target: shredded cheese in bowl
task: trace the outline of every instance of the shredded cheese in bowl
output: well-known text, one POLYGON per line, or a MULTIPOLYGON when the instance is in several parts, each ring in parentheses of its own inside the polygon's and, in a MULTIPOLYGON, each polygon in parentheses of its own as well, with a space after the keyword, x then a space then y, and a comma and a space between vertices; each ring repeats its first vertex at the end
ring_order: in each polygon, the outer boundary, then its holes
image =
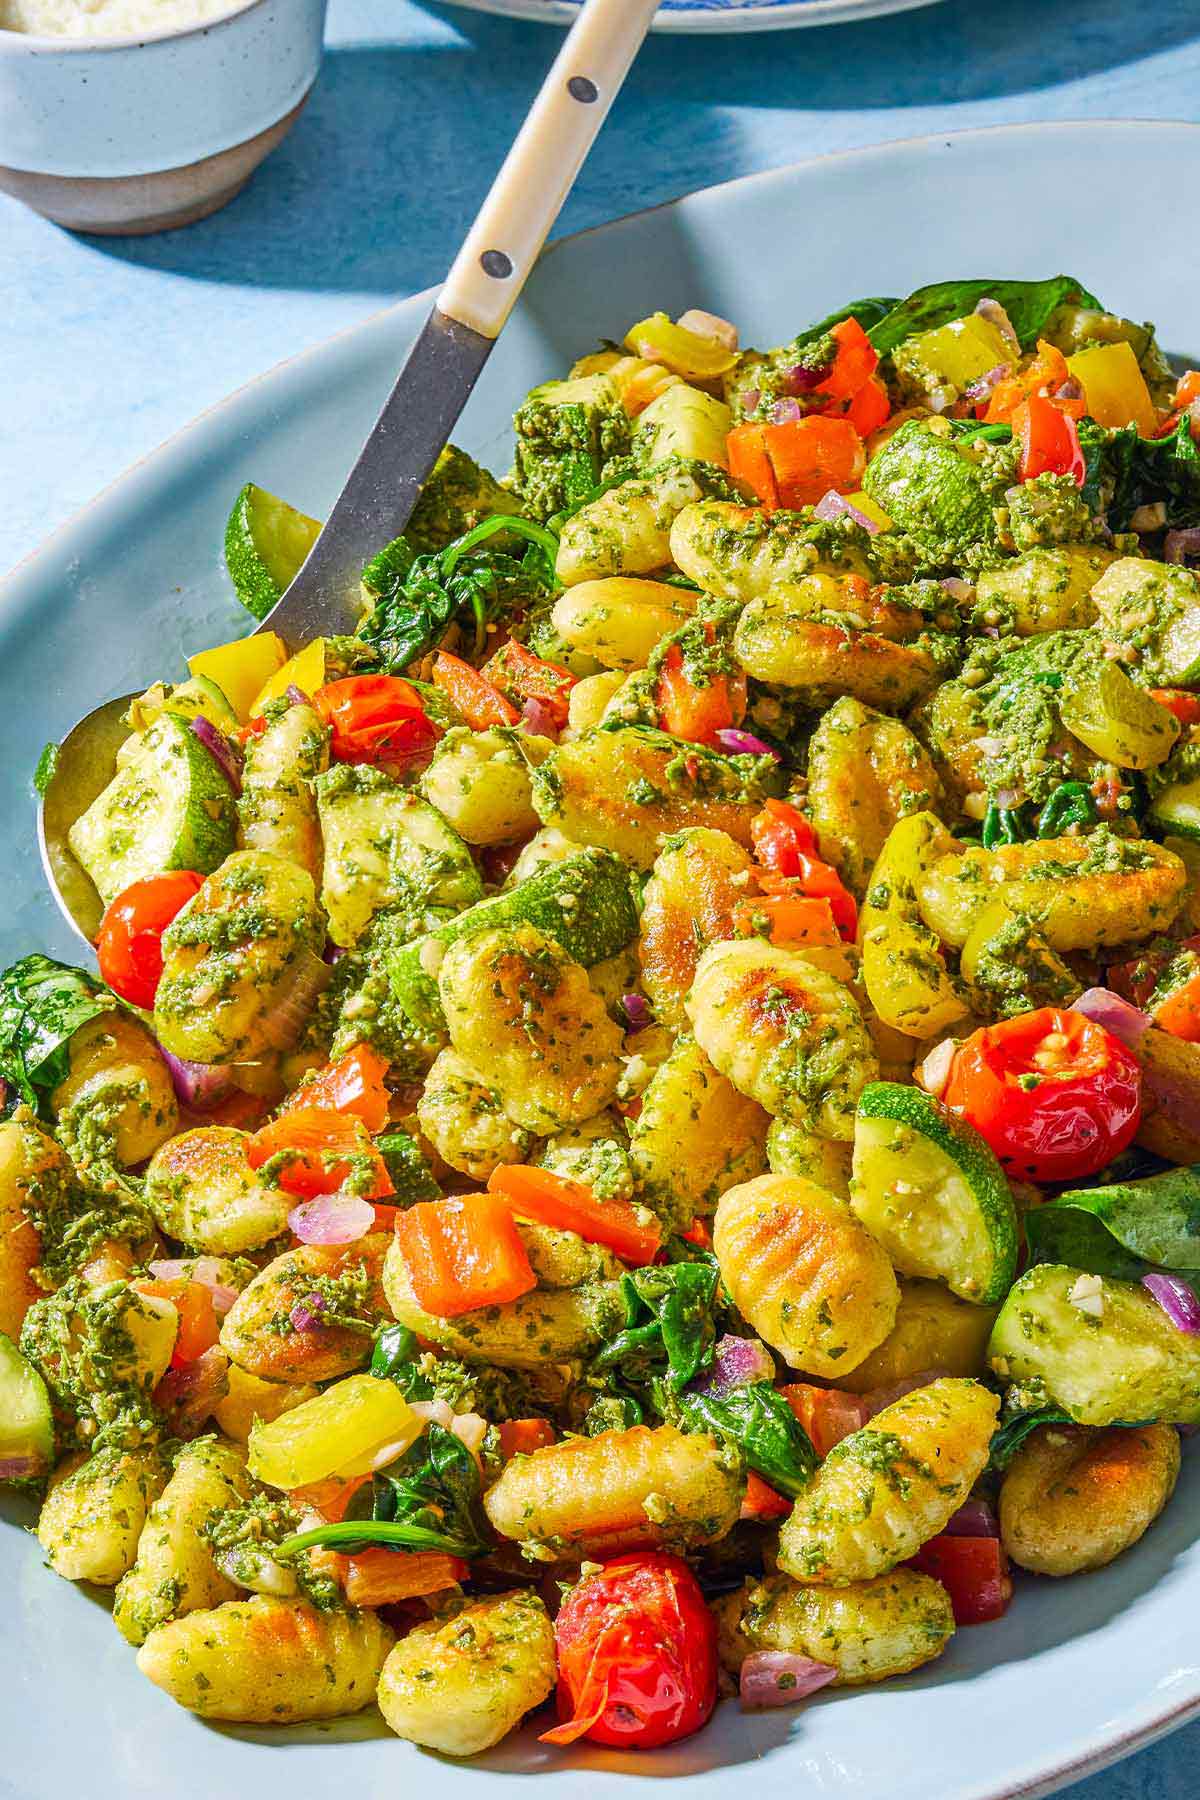
POLYGON ((242 9, 237 0, 0 0, 0 29, 31 34, 72 38, 109 39, 187 29, 242 9))

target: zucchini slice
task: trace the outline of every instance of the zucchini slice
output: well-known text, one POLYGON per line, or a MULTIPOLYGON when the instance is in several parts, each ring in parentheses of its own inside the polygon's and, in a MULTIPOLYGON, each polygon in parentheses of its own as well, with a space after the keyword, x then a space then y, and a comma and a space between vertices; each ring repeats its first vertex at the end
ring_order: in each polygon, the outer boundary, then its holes
POLYGON ((1056 1404, 1082 1425, 1102 1426, 1130 1421, 1187 1424, 1200 1422, 1200 1338, 1180 1332, 1154 1298, 1138 1283, 1086 1275, 1066 1265, 1045 1263, 1029 1269, 1012 1288, 994 1325, 988 1349, 990 1366, 1002 1380, 1030 1389, 1038 1404, 1056 1404))
POLYGON ((1164 833, 1171 834, 1196 842, 1200 840, 1200 777, 1193 780, 1171 784, 1159 793, 1149 809, 1150 823, 1164 833))
POLYGON ((280 498, 250 483, 239 492, 227 524, 224 545, 226 563, 238 600, 258 621, 264 619, 297 573, 322 528, 321 522, 298 511, 280 498))
POLYGON ((189 869, 205 875, 215 870, 236 847, 237 813, 233 790, 217 762, 185 720, 166 711, 123 753, 118 773, 69 830, 69 845, 106 905, 133 882, 168 870, 189 869))
POLYGON ((638 932, 638 914, 626 865, 611 852, 589 848, 560 863, 547 865, 515 889, 489 897, 438 927, 436 931, 401 948, 388 959, 388 975, 395 998, 420 1034, 445 1035, 445 1024, 436 976, 444 951, 451 942, 483 930, 529 924, 541 929, 581 966, 590 968, 622 950, 638 932))
POLYGON ((324 850, 321 897, 334 943, 347 947, 357 942, 378 910, 402 901, 459 908, 471 905, 482 898, 482 883, 469 848, 436 808, 413 790, 400 787, 381 771, 363 766, 339 765, 316 779, 315 785, 324 850))
POLYGON ((8 1337, 0 1332, 0 1480, 41 1476, 54 1464, 54 1428, 49 1394, 43 1377, 26 1359, 8 1337))
POLYGON ((905 1275, 941 1279, 960 1298, 983 1305, 1001 1301, 1015 1277, 1018 1239, 1017 1222, 1010 1189, 994 1154, 979 1133, 918 1088, 882 1082, 867 1086, 860 1097, 855 1124, 851 1200, 856 1215, 889 1252, 897 1269, 905 1275))

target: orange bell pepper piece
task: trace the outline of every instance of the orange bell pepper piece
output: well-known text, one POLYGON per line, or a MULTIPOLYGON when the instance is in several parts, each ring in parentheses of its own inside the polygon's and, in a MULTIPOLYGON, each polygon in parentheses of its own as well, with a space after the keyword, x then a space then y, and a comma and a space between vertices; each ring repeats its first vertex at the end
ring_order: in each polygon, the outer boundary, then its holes
POLYGON ((766 449, 765 427, 761 422, 751 421, 734 428, 727 436, 726 447, 731 477, 734 481, 748 488, 768 511, 775 509, 780 503, 774 470, 766 449))
POLYGON ((480 671, 467 662, 442 650, 435 660, 432 677, 434 686, 444 693, 469 726, 478 731, 492 726, 516 725, 521 715, 480 671))
POLYGON ((516 1299, 536 1287, 536 1279, 507 1203, 495 1194, 477 1194, 456 1198, 418 1203, 396 1217, 393 1231, 419 1307, 439 1317, 450 1317, 516 1299))
POLYGON ((747 1472, 746 1487, 739 1516, 742 1521, 762 1522, 784 1517, 792 1511, 793 1502, 775 1489, 754 1471, 747 1472))
POLYGON ((640 1267, 653 1261, 661 1246, 661 1228, 656 1220, 644 1220, 636 1207, 622 1200, 599 1200, 587 1185, 544 1169, 521 1165, 502 1165, 491 1173, 488 1192, 502 1196, 518 1216, 558 1229, 573 1231, 588 1241, 603 1244, 628 1263, 640 1267))
POLYGON ((382 1156, 371 1142, 363 1122, 353 1114, 343 1114, 311 1107, 299 1107, 276 1118, 253 1134, 246 1142, 246 1155, 251 1168, 258 1169, 276 1155, 290 1153, 278 1176, 279 1184, 286 1192, 305 1198, 336 1192, 356 1170, 369 1170, 370 1180, 359 1190, 366 1199, 383 1199, 395 1191, 382 1156))
POLYGON ((822 1389, 806 1383, 786 1385, 779 1390, 806 1431, 818 1456, 822 1458, 839 1442, 861 1428, 867 1422, 868 1408, 860 1396, 836 1389, 822 1389))
POLYGON ((849 419, 813 414, 803 418, 763 427, 765 449, 773 467, 781 507, 794 508, 817 503, 831 488, 847 494, 859 486, 866 460, 862 439, 849 419))
POLYGON ((303 1109, 327 1110, 359 1117, 372 1135, 382 1132, 388 1122, 389 1098, 384 1082, 389 1063, 367 1044, 358 1044, 345 1053, 336 1063, 329 1064, 287 1096, 278 1110, 281 1115, 303 1109))

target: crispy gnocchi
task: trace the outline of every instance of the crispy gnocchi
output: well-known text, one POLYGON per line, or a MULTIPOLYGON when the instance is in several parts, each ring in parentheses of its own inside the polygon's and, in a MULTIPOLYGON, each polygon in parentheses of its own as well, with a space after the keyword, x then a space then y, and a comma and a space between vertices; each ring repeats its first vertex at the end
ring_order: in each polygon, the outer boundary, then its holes
MULTIPOLYGON (((403 1788, 417 1753, 484 1756, 528 1720, 546 1762, 581 1736, 620 1755, 699 1732, 732 1685, 748 1708, 902 1677, 940 1657, 957 1626, 997 1620, 1036 1576, 1087 1578, 1120 1555, 1153 1570, 1139 1542, 1170 1502, 1200 1407, 1200 575, 1193 563, 1197 370, 1175 381, 1149 327, 1103 312, 1065 275, 1038 282, 949 282, 807 325, 802 307, 775 349, 743 347, 734 323, 702 309, 629 321, 520 401, 503 478, 447 445, 401 535, 365 562, 356 629, 285 647, 268 628, 198 653, 131 702, 109 780, 69 828, 72 888, 103 905, 94 972, 32 952, 0 975, 0 1478, 41 1492, 36 1537, 54 1574, 111 1591, 113 1619, 143 1675, 200 1718, 265 1728, 379 1710, 403 1788)), ((318 522, 251 484, 229 518, 225 559, 239 597, 259 621, 306 554, 318 522)), ((70 809, 49 755, 47 805, 70 809)))

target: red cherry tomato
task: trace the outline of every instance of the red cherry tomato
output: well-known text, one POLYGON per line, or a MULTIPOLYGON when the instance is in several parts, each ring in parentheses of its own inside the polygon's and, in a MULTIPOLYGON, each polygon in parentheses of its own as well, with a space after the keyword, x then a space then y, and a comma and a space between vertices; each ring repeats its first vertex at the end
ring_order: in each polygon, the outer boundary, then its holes
POLYGON ((192 871, 171 871, 131 884, 110 903, 103 916, 96 941, 100 974, 109 987, 128 1003, 148 1010, 153 1008, 157 986, 163 970, 161 935, 186 903, 201 889, 203 877, 192 871))
POLYGON ((797 808, 784 801, 772 798, 766 801, 763 808, 751 821, 751 837, 755 857, 764 868, 773 874, 784 876, 798 876, 801 872, 801 857, 813 857, 816 852, 815 834, 809 822, 797 808))
POLYGON ((381 674, 343 678, 320 687, 313 697, 314 708, 331 730, 331 755, 338 762, 401 766, 426 757, 440 735, 440 729, 427 717, 416 689, 405 679, 381 674))
POLYGON ((1043 1183, 1075 1180, 1103 1168, 1133 1140, 1140 1118, 1140 1065, 1125 1045, 1098 1023, 1077 1012, 1045 1008, 976 1031, 956 1050, 943 1100, 978 1129, 1009 1173, 1018 1178, 1043 1183))
POLYGON ((544 1735, 543 1741, 567 1744, 584 1735, 598 1743, 628 1748, 654 1748, 688 1736, 706 1724, 715 1704, 717 1688, 716 1627, 694 1575, 683 1560, 670 1554, 647 1553, 618 1558, 580 1581, 565 1599, 555 1623, 559 1679, 557 1702, 562 1724, 544 1735))

